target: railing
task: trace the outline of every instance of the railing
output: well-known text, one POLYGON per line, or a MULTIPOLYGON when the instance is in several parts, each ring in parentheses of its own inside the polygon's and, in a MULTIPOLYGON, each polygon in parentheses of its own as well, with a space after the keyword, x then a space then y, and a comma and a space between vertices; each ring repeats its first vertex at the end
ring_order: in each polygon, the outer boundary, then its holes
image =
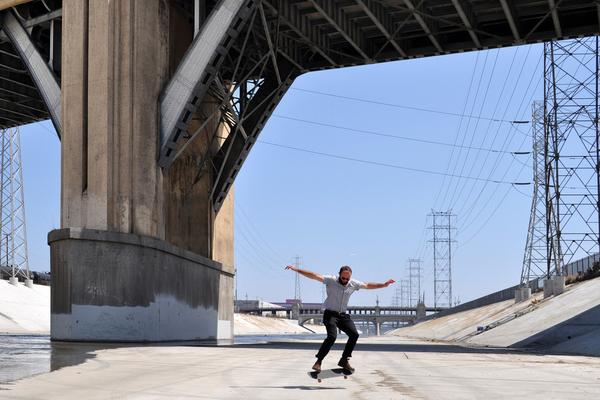
MULTIPOLYGON (((349 314, 358 316, 360 315, 369 316, 402 315, 399 313, 417 313, 417 307, 372 306, 350 306, 346 309, 349 314)), ((293 312, 292 308, 282 307, 259 307, 239 310, 240 313, 251 314, 258 314, 269 313, 273 314, 285 312, 288 316, 293 312)), ((321 307, 303 307, 301 304, 298 311, 301 316, 310 315, 322 315, 323 311, 321 307)), ((439 312, 444 310, 447 308, 441 307, 425 307, 425 312, 439 312)))

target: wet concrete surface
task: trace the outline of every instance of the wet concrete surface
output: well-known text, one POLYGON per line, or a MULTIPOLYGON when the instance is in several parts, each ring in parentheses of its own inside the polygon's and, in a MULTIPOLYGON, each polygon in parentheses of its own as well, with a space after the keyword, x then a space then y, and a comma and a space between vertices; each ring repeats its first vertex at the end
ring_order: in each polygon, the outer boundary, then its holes
POLYGON ((25 377, 50 371, 51 346, 49 336, 1 335, 0 338, 0 383, 5 383, 25 377))
POLYGON ((0 335, 0 385, 28 377, 57 370, 66 367, 80 364, 96 356, 95 351, 130 347, 159 346, 197 346, 202 347, 225 346, 249 346, 265 344, 270 342, 284 340, 323 340, 325 335, 305 335, 250 335, 236 336, 234 341, 174 342, 160 344, 154 343, 145 344, 119 343, 92 343, 70 342, 53 342, 48 335, 0 335))
POLYGON ((94 352, 98 350, 123 347, 115 344, 51 342, 48 335, 0 335, 0 384, 6 383, 34 375, 50 372, 61 368, 79 364, 95 356, 94 352))

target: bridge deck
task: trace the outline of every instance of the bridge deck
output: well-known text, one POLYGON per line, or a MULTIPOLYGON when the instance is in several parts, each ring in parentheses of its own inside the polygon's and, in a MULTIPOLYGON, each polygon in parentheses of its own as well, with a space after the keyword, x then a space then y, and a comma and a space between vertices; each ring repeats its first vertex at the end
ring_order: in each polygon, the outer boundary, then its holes
MULTIPOLYGON (((246 28, 256 30, 256 37, 264 39, 259 47, 272 48, 277 55, 295 66, 300 72, 475 50, 556 39, 599 34, 599 5, 593 0, 548 1, 536 0, 509 1, 505 0, 357 0, 349 1, 327 0, 293 1, 263 0, 261 16, 246 28)), ((48 111, 29 72, 5 34, 0 35, 0 128, 22 125, 49 118, 48 111)), ((26 1, 15 8, 23 26, 28 29, 33 43, 50 66, 59 83, 61 79, 61 2, 26 1)), ((172 6, 193 19, 193 0, 171 0, 172 6)), ((215 2, 199 2, 205 4, 204 14, 209 14, 215 2)), ((234 57, 240 46, 236 45, 230 50, 234 57)))

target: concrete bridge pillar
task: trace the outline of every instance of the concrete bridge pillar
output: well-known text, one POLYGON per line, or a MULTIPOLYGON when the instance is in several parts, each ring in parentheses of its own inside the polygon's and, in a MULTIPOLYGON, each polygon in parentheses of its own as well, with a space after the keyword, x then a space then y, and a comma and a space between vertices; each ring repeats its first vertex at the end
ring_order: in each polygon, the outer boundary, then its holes
MULTIPOLYGON (((211 171, 198 175, 197 159, 211 141, 215 126, 206 126, 207 135, 199 135, 167 171, 157 165, 159 140, 159 95, 193 38, 193 23, 169 0, 63 0, 62 80, 61 85, 62 107, 61 228, 49 233, 52 272, 51 335, 53 340, 144 341, 230 339, 233 333, 233 195, 231 191, 218 214, 213 213, 209 196, 212 181, 211 171)), ((201 118, 193 118, 188 130, 195 130, 201 118)), ((212 105, 207 102, 200 107, 202 112, 210 111, 212 105)))
POLYGON ((420 320, 426 317, 426 307, 424 302, 421 301, 417 303, 416 312, 416 320, 420 320))

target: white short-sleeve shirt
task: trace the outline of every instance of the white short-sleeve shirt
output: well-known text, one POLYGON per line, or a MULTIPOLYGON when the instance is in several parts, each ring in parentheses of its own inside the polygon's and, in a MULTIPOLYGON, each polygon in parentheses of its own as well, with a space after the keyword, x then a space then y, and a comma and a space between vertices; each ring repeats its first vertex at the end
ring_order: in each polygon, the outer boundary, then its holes
POLYGON ((344 286, 339 281, 339 276, 330 275, 326 275, 323 282, 326 287, 327 297, 323 306, 325 310, 335 311, 341 313, 346 312, 349 299, 352 293, 360 289, 364 284, 363 282, 353 279, 352 279, 344 286))

